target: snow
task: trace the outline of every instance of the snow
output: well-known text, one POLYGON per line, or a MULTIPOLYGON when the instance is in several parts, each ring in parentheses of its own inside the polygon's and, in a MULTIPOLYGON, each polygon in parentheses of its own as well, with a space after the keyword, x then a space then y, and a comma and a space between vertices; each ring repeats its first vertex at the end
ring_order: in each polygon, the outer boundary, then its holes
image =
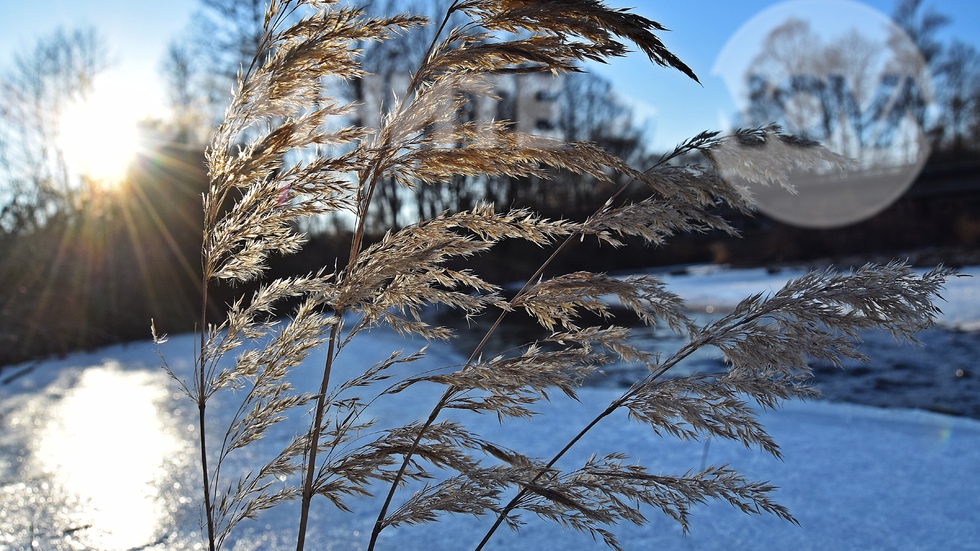
MULTIPOLYGON (((783 286, 788 280, 802 276, 807 272, 801 268, 787 268, 776 271, 760 268, 733 270, 717 265, 705 265, 692 267, 660 275, 671 291, 683 297, 692 310, 726 311, 731 309, 742 299, 756 292, 773 292, 783 286)), ((944 311, 937 323, 951 329, 972 331, 980 329, 980 278, 980 267, 960 268, 958 277, 948 280, 942 295, 945 300, 937 305, 944 311)), ((926 273, 925 269, 919 269, 919 273, 926 273)))
MULTIPOLYGON (((649 429, 620 417, 608 419, 572 450, 566 465, 580 463, 593 453, 625 452, 658 473, 677 474, 709 464, 729 464, 750 479, 767 480, 780 487, 774 497, 800 520, 800 527, 769 516, 747 516, 722 503, 712 502, 695 510, 686 537, 676 523, 649 509, 647 526, 618 526, 615 531, 626 549, 954 549, 980 549, 980 473, 980 421, 914 410, 888 409, 816 401, 790 403, 778 411, 761 413, 760 419, 782 448, 783 462, 735 443, 714 440, 684 443, 657 437, 649 429)), ((196 461, 196 409, 164 372, 152 343, 135 343, 49 361, 28 370, 26 365, 4 370, 2 377, 20 375, 0 388, 0 549, 111 549, 196 549, 200 542, 196 461)), ((542 405, 533 421, 499 424, 496 418, 460 414, 458 418, 486 438, 535 456, 548 457, 619 394, 612 388, 582 388, 579 404, 563 398, 542 405)), ((726 309, 753 292, 774 289, 803 272, 699 268, 682 275, 664 275, 669 287, 699 308, 726 309)), ((377 500, 351 500, 352 513, 342 513, 322 502, 315 510, 308 541, 310 549, 364 549, 377 511, 377 500)), ((439 523, 384 531, 378 549, 472 549, 490 520, 445 516, 439 523)), ((531 518, 518 534, 501 529, 487 549, 603 549, 588 536, 531 518)), ((295 504, 287 504, 241 526, 226 548, 240 550, 291 548, 295 537, 295 504)), ((959 330, 980 327, 980 278, 959 278, 948 283, 942 325, 959 330)), ((342 369, 352 373, 398 349, 413 352, 422 346, 384 330, 356 338, 342 356, 342 369)), ((426 415, 439 389, 421 387, 421 394, 404 393, 376 403, 373 412, 382 426, 426 415)), ((193 339, 181 334, 162 347, 162 353, 182 378, 191 374, 193 339)), ((302 431, 309 418, 302 416, 249 452, 253 460, 273 451, 294 431, 302 431)), ((463 361, 450 346, 435 344, 414 371, 463 361)), ((294 373, 296 385, 316 385, 322 351, 294 373)), ((222 396, 211 409, 220 417, 230 415, 234 401, 222 396)), ((967 268, 966 273, 980 276, 980 268, 967 268)), ((227 469, 247 466, 249 457, 227 469)))

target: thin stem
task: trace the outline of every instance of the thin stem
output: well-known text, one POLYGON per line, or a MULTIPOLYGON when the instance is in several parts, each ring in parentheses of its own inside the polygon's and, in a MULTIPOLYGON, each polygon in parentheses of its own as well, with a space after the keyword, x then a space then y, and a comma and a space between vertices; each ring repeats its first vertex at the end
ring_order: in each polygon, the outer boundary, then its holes
MULTIPOLYGON (((303 551, 310 507, 313 494, 313 485, 322 424, 327 408, 326 399, 334 358, 339 350, 338 340, 340 336, 340 322, 332 327, 328 348, 328 351, 312 423, 308 445, 307 463, 303 486, 299 528, 296 551, 303 551)), ((380 158, 376 158, 374 163, 365 174, 369 174, 371 177, 363 196, 359 198, 357 224, 356 229, 352 237, 351 250, 345 271, 349 271, 363 246, 366 222, 369 209, 378 180, 380 158)), ((343 317, 344 311, 341 309, 334 313, 339 318, 343 317)))
POLYGON ((199 397, 198 404, 199 413, 200 441, 204 496, 204 504, 208 533, 209 551, 215 551, 215 540, 213 516, 211 501, 208 471, 207 449, 205 428, 205 402, 203 398, 199 397))
MULTIPOLYGON (((426 421, 421 427, 411 447, 404 457, 403 462, 391 486, 375 524, 367 551, 372 551, 379 533, 383 528, 383 521, 392 500, 395 491, 425 432, 432 424, 451 397, 461 389, 454 386, 450 386, 434 407, 426 421)), ((486 346, 492 336, 502 323, 509 310, 504 309, 475 348, 461 369, 464 369, 472 364, 486 346)), ((516 298, 523 295, 535 279, 540 276, 551 262, 566 248, 574 241, 571 237, 565 240, 528 280, 515 297, 516 298)))
MULTIPOLYGON (((395 491, 403 476, 425 431, 431 426, 451 396, 460 390, 454 386, 450 386, 434 407, 427 420, 420 429, 413 444, 405 455, 401 466, 390 486, 388 494, 381 510, 378 515, 367 551, 373 551, 377 536, 384 527, 383 523, 395 491)), ((538 279, 557 257, 583 235, 579 231, 566 238, 538 268, 534 274, 527 279, 525 283, 512 300, 512 302, 524 295, 534 282, 538 279)), ((492 336, 502 323, 510 310, 503 310, 475 348, 461 369, 469 367, 482 352, 492 336)), ((622 195, 633 180, 622 186, 605 204, 611 205, 618 197, 622 195)), ((597 214, 608 206, 602 206, 595 214, 597 214)), ((501 522, 502 516, 497 523, 501 522)))
POLYGON ((319 439, 326 406, 326 398, 333 361, 336 351, 336 343, 339 336, 340 325, 339 321, 332 327, 328 348, 327 357, 317 400, 313 423, 311 428, 306 472, 304 478, 299 529, 296 550, 302 551, 304 547, 310 506, 313 494, 313 486, 315 474, 319 439))
POLYGON ((352 238, 352 243, 346 270, 349 271, 362 247, 364 238, 368 212, 379 177, 378 170, 380 159, 377 159, 370 169, 371 178, 364 196, 359 201, 357 226, 352 238))
MULTIPOLYGON (((547 268, 557 257, 562 252, 571 245, 579 234, 576 233, 566 239, 549 257, 537 270, 534 274, 527 279, 525 283, 512 300, 512 302, 526 294, 528 288, 532 285, 534 281, 540 277, 547 268)), ((502 323, 510 310, 503 310, 475 348, 462 368, 469 367, 482 352, 492 336, 502 323)))
MULTIPOLYGON (((684 359, 697 350, 734 329, 759 317, 758 315, 753 315, 741 319, 713 335, 703 335, 688 342, 656 371, 649 374, 639 382, 634 384, 625 393, 612 403, 581 430, 532 478, 528 484, 534 484, 547 472, 576 444, 593 428, 601 421, 620 408, 643 387, 658 379, 684 359)), ((526 488, 522 488, 501 511, 493 525, 492 525, 474 551, 481 551, 494 533, 507 516, 527 493, 526 488)))
MULTIPOLYGON (((596 425, 615 411, 624 403, 631 392, 627 392, 598 415, 585 427, 576 434, 531 480, 528 484, 534 484, 583 437, 596 425)), ((503 521, 516 506, 519 501, 527 494, 526 488, 522 488, 501 511, 493 524, 475 549, 475 551, 481 551, 503 521)))
POLYGON ((206 379, 205 368, 205 354, 207 327, 208 279, 206 272, 202 278, 202 302, 200 336, 200 348, 198 354, 198 369, 199 373, 197 398, 199 413, 199 427, 204 500, 208 537, 209 551, 215 551, 215 533, 211 500, 206 437, 206 408, 207 394, 205 390, 206 379))
MULTIPOLYGON (((642 383, 633 387, 599 414, 587 425, 582 429, 532 478, 528 484, 534 484, 547 472, 576 444, 593 428, 600 422, 621 407, 632 394, 642 387, 642 383)), ((528 493, 523 487, 500 512, 496 520, 475 549, 475 551, 481 551, 485 545, 506 517, 516 506, 519 501, 528 493)), ((643 380, 645 384, 657 378, 667 370, 662 369, 643 380)), ((693 346, 689 351, 680 356, 675 356, 676 361, 668 362, 672 366, 695 350, 693 346)))
POLYGON ((399 482, 403 477, 408 465, 416 450, 423 436, 428 429, 435 421, 442 409, 449 399, 457 390, 455 387, 449 387, 433 409, 425 422, 419 429, 417 434, 400 467, 398 472, 389 488, 388 493, 377 518, 370 539, 367 551, 373 551, 376 544, 377 539, 384 527, 384 521, 389 507, 392 501, 399 482))
MULTIPOLYGON (((420 428, 400 467, 390 486, 384 502, 377 517, 370 539, 367 551, 373 551, 377 543, 377 539, 384 527, 384 520, 399 484, 403 478, 406 470, 425 433, 435 421, 446 403, 459 390, 451 385, 437 403, 426 420, 420 428)), ((432 39, 423 58, 422 68, 428 64, 435 50, 439 37, 445 29, 452 15, 457 8, 460 1, 456 0, 449 7, 439 27, 434 34, 432 39)), ((419 76, 422 72, 421 68, 413 76, 399 110, 404 108, 405 102, 411 93, 419 84, 419 76)), ((478 352, 486 343, 489 338, 489 333, 471 357, 464 366, 471 364, 478 352)), ((491 332, 502 322, 502 316, 497 319, 491 332)), ((370 194, 373 190, 373 185, 369 188, 368 201, 370 201, 370 194)), ((363 228, 364 219, 358 220, 363 228)), ((351 262, 353 262, 354 252, 352 249, 351 262)), ((377 181, 376 173, 372 185, 377 181)))
MULTIPOLYGON (((321 429, 327 406, 325 399, 328 390, 333 361, 339 347, 340 325, 339 321, 332 329, 318 397, 310 434, 306 471, 303 487, 299 529, 296 551, 303 551, 311 501, 313 496, 313 486, 321 429)), ((363 245, 367 216, 379 175, 378 165, 380 158, 368 169, 371 177, 364 194, 359 200, 357 226, 352 238, 351 249, 345 272, 350 270, 363 245)), ((344 312, 341 308, 335 314, 339 319, 343 317, 344 312)))
MULTIPOLYGON (((339 347, 337 343, 340 336, 340 322, 332 328, 316 407, 314 413, 308 446, 306 473, 304 478, 299 528, 296 551, 303 551, 305 544, 305 538, 311 501, 313 496, 313 486, 321 429, 327 406, 325 399, 328 390, 333 361, 339 347)), ((357 227, 352 237, 351 250, 345 272, 350 270, 363 245, 367 216, 378 178, 377 164, 381 161, 377 160, 368 170, 371 177, 364 194, 359 200, 357 227)), ((342 319, 344 312, 341 308, 334 314, 342 319)))
POLYGON ((458 9, 459 0, 455 0, 447 9, 446 13, 439 27, 436 31, 426 51, 421 64, 419 70, 414 73, 407 91, 406 96, 418 87, 419 83, 419 77, 422 73, 422 69, 428 65, 437 45, 439 36, 443 33, 452 15, 458 9))
MULTIPOLYGON (((424 424, 420 428, 411 446, 404 456, 403 461, 390 487, 382 507, 376 520, 367 551, 373 551, 378 536, 384 527, 384 520, 393 498, 395 492, 424 434, 437 418, 451 397, 461 389, 450 385, 434 407, 424 424)), ((470 356, 461 369, 470 366, 480 354, 487 344, 508 313, 508 310, 504 310, 474 349, 470 356)), ((515 297, 516 298, 524 294, 534 280, 538 278, 556 257, 574 241, 570 238, 565 240, 528 280, 515 297)))
MULTIPOLYGON (((362 245, 364 230, 367 220, 367 213, 380 175, 379 170, 382 155, 379 154, 370 168, 368 174, 371 174, 371 179, 364 197, 359 198, 359 213, 348 266, 352 264, 362 245)), ((459 1, 455 0, 449 7, 439 27, 436 31, 423 58, 422 68, 428 64, 439 38, 457 7, 459 1)), ((407 106, 411 95, 419 85, 420 68, 413 76, 404 95, 400 101, 396 112, 401 113, 407 106)), ((386 138, 382 151, 391 145, 386 138)))
MULTIPOLYGON (((310 506, 313 495, 313 486, 321 429, 327 406, 325 398, 328 390, 334 357, 339 351, 340 325, 339 321, 332 328, 328 347, 328 351, 312 423, 308 445, 307 463, 303 486, 299 528, 296 551, 303 551, 304 547, 310 506)), ((356 229, 352 237, 350 254, 345 271, 349 272, 363 245, 368 212, 379 176, 380 155, 364 174, 371 176, 363 196, 358 198, 358 212, 356 229)), ((338 318, 342 318, 344 313, 343 308, 334 313, 338 318)))
MULTIPOLYGON (((404 457, 401 465, 389 488, 388 493, 376 520, 367 551, 373 551, 380 533, 384 527, 384 521, 396 490, 403 478, 409 464, 424 434, 437 418, 451 397, 461 389, 450 385, 437 403, 419 430, 412 445, 404 457)), ((551 263, 577 239, 581 237, 582 233, 576 232, 568 237, 539 267, 535 273, 528 279, 512 301, 524 295, 531 286, 544 272, 551 263)), ((491 327, 485 334, 461 369, 469 367, 482 352, 492 336, 499 327, 509 311, 504 309, 491 327)), ((439 37, 447 25, 452 14, 458 7, 458 0, 450 6, 425 55, 423 66, 429 61, 432 56, 439 37)), ((634 180, 624 185, 609 199, 605 205, 597 210, 596 214, 600 213, 622 195, 634 180)), ((418 85, 418 77, 422 70, 416 72, 409 86, 409 92, 418 85)), ((356 233, 355 238, 363 227, 363 218, 356 233)), ((667 160, 661 159, 654 167, 658 166, 667 160)), ((373 190, 371 186, 368 197, 373 190)))
MULTIPOLYGON (((528 484, 533 484, 542 476, 569 450, 588 432, 603 419, 615 411, 619 407, 620 401, 618 400, 597 416, 573 438, 572 438, 560 452, 553 457, 551 461, 535 475, 528 484)), ((488 531, 475 549, 475 551, 481 551, 503 521, 523 497, 527 494, 527 490, 522 488, 506 506, 502 509, 494 523, 488 531)))

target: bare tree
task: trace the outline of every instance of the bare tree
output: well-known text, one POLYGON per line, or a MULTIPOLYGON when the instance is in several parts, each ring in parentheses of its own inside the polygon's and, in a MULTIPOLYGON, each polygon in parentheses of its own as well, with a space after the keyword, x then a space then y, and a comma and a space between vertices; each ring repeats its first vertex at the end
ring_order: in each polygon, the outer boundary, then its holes
MULTIPOLYGON (((470 94, 457 115, 458 123, 494 120, 513 121, 514 130, 574 140, 594 141, 629 160, 637 160, 642 151, 638 130, 631 124, 628 109, 616 98, 609 82, 593 74, 572 72, 558 75, 535 73, 520 69, 510 73, 490 75, 493 98, 470 94)), ((539 207, 546 211, 555 211, 573 206, 591 212, 591 201, 608 191, 591 178, 559 178, 558 182, 547 182, 540 178, 478 175, 452 178, 446 181, 428 183, 410 191, 390 177, 379 181, 376 191, 378 202, 370 224, 372 228, 400 227, 420 219, 431 218, 441 212, 470 209, 482 200, 539 207)), ((377 125, 407 89, 414 70, 422 64, 429 44, 438 38, 439 24, 408 30, 388 41, 363 43, 365 76, 350 81, 346 97, 360 104, 356 119, 359 124, 377 125)), ((436 22, 452 3, 446 0, 416 0, 409 2, 385 1, 372 3, 364 9, 371 14, 388 15, 402 10, 427 17, 436 22)), ((457 12, 442 28, 443 34, 460 23, 457 12)))
POLYGON ((931 9, 923 9, 922 0, 900 0, 893 11, 892 17, 897 26, 903 30, 927 65, 938 59, 942 51, 942 45, 935 37, 936 33, 949 23, 949 18, 931 9))
POLYGON ((16 55, 0 75, 0 282, 0 362, 14 362, 41 355, 66 352, 104 338, 103 327, 95 321, 101 311, 112 307, 112 297, 118 296, 119 280, 112 281, 106 269, 111 214, 88 194, 81 177, 70 169, 58 139, 64 111, 91 93, 94 79, 108 64, 106 45, 93 27, 72 30, 60 29, 38 39, 32 47, 16 55))
POLYGON ((169 46, 161 65, 161 69, 166 82, 169 104, 172 111, 173 124, 175 132, 174 141, 185 144, 198 142, 202 138, 199 134, 206 126, 207 117, 200 93, 196 88, 197 61, 189 44, 174 40, 169 46))
MULTIPOLYGON (((567 74, 557 77, 539 74, 516 73, 492 75, 496 96, 493 101, 475 94, 462 108, 458 121, 515 120, 519 130, 576 136, 595 141, 628 158, 640 151, 638 130, 629 126, 625 108, 614 97, 609 83, 594 75, 567 74), (555 105, 553 115, 539 117, 531 113, 537 105, 555 105)), ((173 44, 164 63, 174 107, 184 108, 196 102, 207 103, 212 122, 222 118, 227 93, 240 68, 247 69, 252 63, 251 55, 259 46, 265 12, 262 1, 202 0, 202 9, 196 16, 190 39, 173 44), (191 60, 202 60, 194 67, 191 60)), ((588 211, 588 197, 601 195, 596 182, 586 179, 561 184, 574 184, 571 188, 530 178, 458 176, 445 181, 427 183, 411 191, 391 176, 381 177, 375 190, 377 202, 367 226, 371 229, 398 227, 445 212, 470 209, 484 198, 504 204, 553 204, 552 210, 571 203, 588 211)), ((459 21, 458 13, 444 25, 431 25, 410 29, 385 42, 359 41, 358 46, 364 53, 364 73, 345 82, 321 81, 322 90, 339 88, 340 95, 360 105, 351 118, 358 124, 376 127, 407 90, 415 69, 423 64, 428 44, 445 37, 459 21)), ((447 0, 378 0, 363 7, 365 13, 377 16, 400 12, 414 13, 437 21, 453 2, 447 0)))
POLYGON ((170 94, 178 97, 177 105, 197 104, 203 106, 205 119, 197 130, 210 130, 221 120, 239 71, 246 69, 261 41, 266 3, 260 0, 200 0, 201 8, 194 15, 190 26, 184 35, 175 39, 165 55, 161 68, 167 81, 170 94))
POLYGON ((778 121, 800 135, 811 134, 819 112, 818 99, 811 94, 801 94, 793 93, 809 84, 800 79, 793 82, 787 82, 794 75, 817 75, 817 68, 813 64, 812 52, 820 47, 820 40, 805 21, 791 17, 770 32, 765 41, 762 52, 750 65, 752 72, 746 75, 750 90, 750 103, 744 116, 749 121, 778 121))
POLYGON ((39 39, 32 50, 17 55, 11 68, 0 77, 0 231, 6 234, 23 235, 36 230, 55 214, 64 214, 71 208, 72 178, 58 144, 58 130, 59 120, 66 106, 90 93, 93 78, 108 65, 108 55, 103 40, 93 27, 68 31, 61 28, 49 36, 39 39))
POLYGON ((921 130, 925 128, 925 109, 930 92, 922 83, 926 82, 922 58, 912 55, 914 48, 908 38, 901 42, 891 33, 885 43, 877 42, 854 29, 827 41, 815 33, 807 22, 791 18, 775 29, 766 37, 760 54, 753 61, 746 77, 749 87, 749 106, 744 115, 746 124, 763 124, 777 122, 796 135, 821 142, 833 150, 856 160, 865 168, 900 163, 906 158, 901 152, 918 144, 917 137, 902 131, 904 123, 911 118, 921 130))
MULTIPOLYGON (((399 97, 404 96, 408 88, 412 73, 423 61, 427 45, 436 38, 437 28, 429 26, 408 30, 388 41, 363 43, 366 76, 350 80, 347 96, 361 105, 358 111, 358 122, 362 124, 378 124, 383 116, 387 116, 399 97)), ((374 228, 400 227, 412 221, 410 199, 393 177, 381 178, 377 187, 378 205, 370 225, 374 228)), ((458 207, 458 201, 464 197, 464 182, 455 180, 420 187, 414 198, 414 218, 423 219, 443 210, 458 207)), ((449 6, 447 0, 421 0, 405 1, 385 0, 368 4, 364 9, 369 13, 379 16, 405 11, 418 14, 434 19, 449 6)))
POLYGON ((970 44, 957 40, 952 43, 943 53, 937 64, 937 72, 941 79, 942 85, 938 93, 942 108, 940 116, 939 129, 942 135, 942 145, 956 153, 968 148, 976 149, 976 145, 972 143, 970 126, 976 122, 975 111, 979 107, 980 95, 980 53, 970 44))

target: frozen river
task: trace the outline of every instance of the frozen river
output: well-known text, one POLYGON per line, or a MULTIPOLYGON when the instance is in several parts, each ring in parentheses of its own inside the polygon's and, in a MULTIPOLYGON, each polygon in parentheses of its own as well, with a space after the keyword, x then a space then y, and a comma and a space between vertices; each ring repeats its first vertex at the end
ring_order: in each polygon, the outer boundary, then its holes
MULTIPOLYGON (((683 443, 656 437, 634 423, 611 421, 582 442, 568 459, 579 462, 593 453, 623 451, 665 473, 680 473, 706 463, 729 464, 752 479, 767 480, 780 487, 775 499, 790 508, 802 525, 740 514, 721 502, 697 508, 687 537, 673 522, 650 510, 650 525, 617 529, 626 550, 663 548, 731 551, 737 549, 969 549, 980 540, 980 527, 970 513, 980 508, 976 467, 980 458, 977 359, 980 280, 965 278, 951 282, 941 326, 921 334, 925 347, 898 346, 888 336, 868 334, 865 349, 873 363, 839 369, 816 365, 817 383, 830 401, 888 406, 881 408, 824 401, 792 404, 759 417, 782 448, 783 462, 725 441, 683 443)), ((161 369, 153 346, 145 341, 5 370, 0 385, 0 549, 177 551, 201 549, 195 408, 161 369)), ((580 392, 581 403, 555 397, 533 421, 499 424, 495 416, 464 416, 459 420, 488 439, 545 458, 619 394, 619 389, 636 374, 612 365, 604 379, 597 379, 580 392)), ((723 311, 733 298, 775 286, 791 275, 749 271, 722 271, 670 276, 670 282, 704 316, 723 311)), ((318 549, 363 549, 379 505, 376 499, 352 500, 353 513, 342 513, 320 500, 314 509, 308 541, 318 549)), ((418 550, 472 548, 488 520, 454 516, 436 524, 385 532, 379 549, 418 550)), ((239 551, 289 548, 295 540, 295 507, 287 503, 242 526, 225 548, 239 551)), ((521 533, 503 531, 487 549, 601 549, 591 538, 531 519, 521 533)), ((397 350, 416 346, 383 329, 354 341, 346 352, 345 369, 357 370, 397 350)), ((372 408, 382 426, 424 416, 436 396, 398 394, 372 408)), ((302 412, 227 469, 254 468, 252 455, 277 450, 309 421, 302 412)), ((162 350, 179 376, 190 376, 194 338, 176 335, 162 350)), ((417 369, 459 363, 459 352, 437 342, 417 369)), ((681 366, 685 371, 713 371, 722 364, 709 349, 681 366)), ((644 346, 672 351, 680 341, 655 331, 637 334, 644 346)), ((316 383, 320 356, 295 371, 295 385, 304 389, 316 383)), ((211 407, 218 422, 235 408, 221 396, 211 407)), ((523 339, 530 337, 522 328, 514 328, 523 339)))
MULTIPOLYGON (((868 363, 849 361, 844 363, 843 369, 824 363, 814 363, 814 385, 821 390, 825 400, 883 407, 913 408, 980 419, 980 276, 980 269, 970 268, 963 271, 969 277, 955 278, 947 285, 946 302, 938 305, 945 311, 937 326, 919 333, 920 345, 896 342, 889 333, 869 332, 862 335, 861 351, 871 359, 868 363)), ((753 293, 775 290, 792 277, 802 275, 803 271, 790 269, 774 272, 761 269, 727 270, 711 266, 698 266, 661 275, 667 282, 670 289, 684 297, 690 305, 694 319, 699 323, 707 323, 721 316, 740 300, 753 293)), ((668 356, 687 342, 664 327, 652 328, 640 326, 632 329, 637 345, 645 350, 668 356)), ((506 319, 492 342, 493 350, 505 350, 526 343, 531 335, 545 335, 533 324, 514 323, 514 316, 506 319)), ((676 375, 717 372, 723 368, 722 354, 716 349, 707 347, 686 359, 671 372, 676 375)), ((604 367, 604 373, 594 376, 587 385, 605 388, 626 388, 642 374, 635 366, 615 365, 604 367)), ((477 327, 459 327, 469 338, 460 339, 456 350, 467 356, 490 323, 477 321, 477 327)))

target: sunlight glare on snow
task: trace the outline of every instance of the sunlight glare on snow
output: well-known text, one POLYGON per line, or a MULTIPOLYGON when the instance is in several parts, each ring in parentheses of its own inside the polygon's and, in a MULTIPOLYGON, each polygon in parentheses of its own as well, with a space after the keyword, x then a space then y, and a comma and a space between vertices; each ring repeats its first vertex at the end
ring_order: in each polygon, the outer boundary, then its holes
POLYGON ((166 475, 164 461, 179 450, 178 440, 160 418, 159 404, 168 394, 157 378, 146 372, 125 372, 111 362, 103 366, 85 370, 78 383, 55 407, 48 423, 40 435, 37 453, 43 467, 65 490, 78 496, 89 516, 90 526, 77 534, 99 549, 127 549, 141 547, 153 541, 165 524, 167 513, 158 489, 159 479, 166 475))

